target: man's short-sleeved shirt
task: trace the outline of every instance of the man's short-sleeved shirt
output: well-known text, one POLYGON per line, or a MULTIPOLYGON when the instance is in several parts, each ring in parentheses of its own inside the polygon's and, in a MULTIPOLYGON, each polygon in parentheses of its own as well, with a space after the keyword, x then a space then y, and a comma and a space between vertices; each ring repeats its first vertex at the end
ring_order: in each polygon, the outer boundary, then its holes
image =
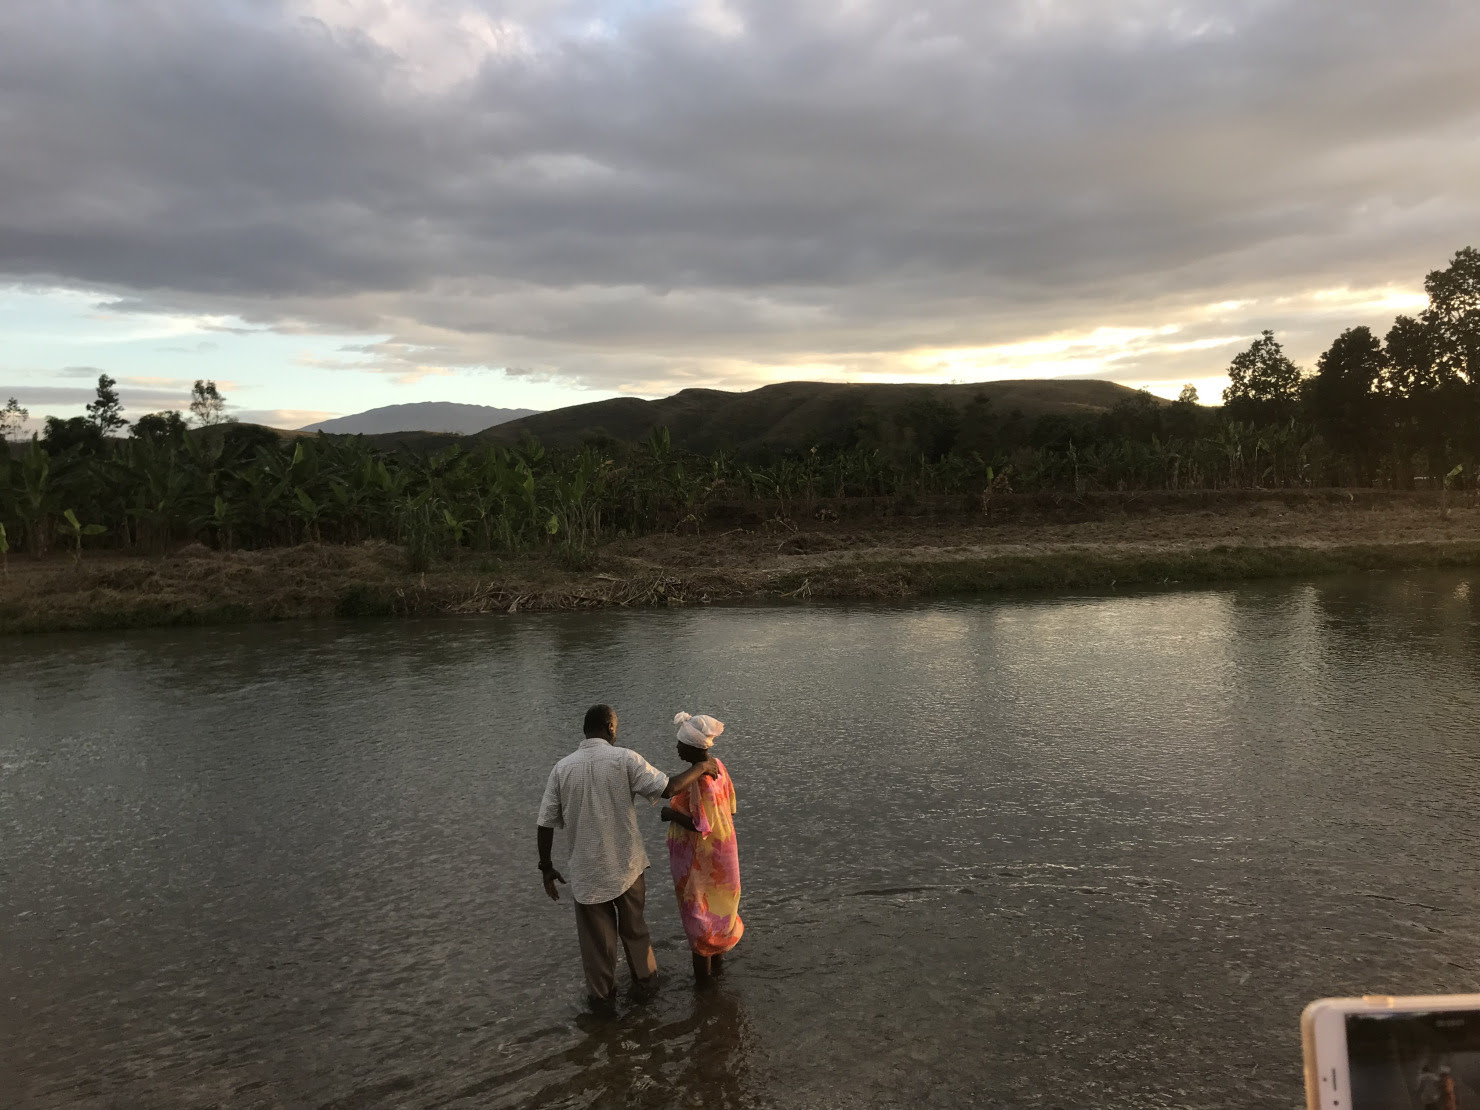
POLYGON ((650 865, 638 825, 635 801, 639 796, 656 805, 668 785, 668 777, 631 749, 617 747, 600 738, 586 738, 576 751, 559 761, 549 774, 538 818, 539 827, 566 829, 572 851, 563 872, 578 903, 593 904, 612 900, 624 893, 650 865))

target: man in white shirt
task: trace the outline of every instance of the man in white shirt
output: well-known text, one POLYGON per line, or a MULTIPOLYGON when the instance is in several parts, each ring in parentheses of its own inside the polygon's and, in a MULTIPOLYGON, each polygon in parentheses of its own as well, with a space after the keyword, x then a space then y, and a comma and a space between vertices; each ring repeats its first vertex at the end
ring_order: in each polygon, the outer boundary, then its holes
POLYGON ((643 797, 653 805, 686 789, 701 776, 718 774, 718 764, 709 759, 670 779, 634 751, 616 747, 617 715, 609 705, 597 705, 588 710, 584 723, 585 739, 577 750, 559 761, 549 775, 538 817, 537 842, 544 889, 552 901, 560 898, 555 884, 568 882, 550 861, 555 829, 566 828, 572 849, 567 864, 575 903, 579 942, 588 990, 594 1005, 608 1008, 615 1004, 616 943, 621 940, 634 981, 643 989, 654 983, 657 969, 644 914, 645 885, 644 871, 650 865, 637 822, 636 798, 643 797))

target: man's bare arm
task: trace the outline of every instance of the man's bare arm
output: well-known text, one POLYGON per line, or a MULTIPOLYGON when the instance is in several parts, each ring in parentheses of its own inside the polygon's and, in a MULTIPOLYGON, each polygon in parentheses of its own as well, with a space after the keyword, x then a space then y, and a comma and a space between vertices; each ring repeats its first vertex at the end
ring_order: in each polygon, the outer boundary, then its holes
POLYGON ((564 884, 566 881, 554 867, 551 858, 555 829, 542 826, 537 826, 537 843, 539 862, 545 891, 552 900, 559 901, 559 894, 555 885, 556 881, 564 884))

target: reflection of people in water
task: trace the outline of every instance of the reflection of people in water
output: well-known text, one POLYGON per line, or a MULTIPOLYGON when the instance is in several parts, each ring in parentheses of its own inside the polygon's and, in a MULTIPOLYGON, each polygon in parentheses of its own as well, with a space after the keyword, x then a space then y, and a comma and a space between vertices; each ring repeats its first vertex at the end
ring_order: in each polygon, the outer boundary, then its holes
POLYGON ((683 1071, 673 1080, 673 1088, 683 1096, 680 1105, 724 1108, 750 1105, 742 1096, 751 1046, 751 1036, 745 1012, 739 999, 721 989, 696 995, 694 1018, 697 1024, 691 1051, 684 1056, 683 1071))
POLYGON ((585 1034, 583 1039, 516 1072, 514 1077, 526 1097, 518 1104, 532 1106, 680 1106, 697 1110, 728 1110, 751 1105, 744 1091, 753 1039, 742 1001, 722 988, 693 995, 690 1011, 681 1015, 652 1008, 634 1009, 617 1022, 588 1013, 576 1017, 576 1024, 585 1034))
POLYGON ((1422 1110, 1440 1110, 1440 1076, 1433 1056, 1426 1056, 1417 1075, 1416 1092, 1422 1110))
POLYGON ((1454 1079, 1450 1065, 1446 1063, 1439 1068, 1440 1110, 1457 1110, 1457 1105, 1454 1079))
POLYGON ((703 985, 722 969, 722 958, 743 936, 744 926, 737 909, 741 890, 733 815, 737 809, 734 784, 722 762, 711 759, 714 739, 724 731, 724 724, 712 717, 681 712, 673 719, 678 728, 678 755, 694 767, 710 762, 719 768, 717 776, 696 778, 685 791, 674 793, 671 806, 663 809, 662 818, 671 822, 667 837, 671 869, 682 922, 691 948, 696 982, 703 985))

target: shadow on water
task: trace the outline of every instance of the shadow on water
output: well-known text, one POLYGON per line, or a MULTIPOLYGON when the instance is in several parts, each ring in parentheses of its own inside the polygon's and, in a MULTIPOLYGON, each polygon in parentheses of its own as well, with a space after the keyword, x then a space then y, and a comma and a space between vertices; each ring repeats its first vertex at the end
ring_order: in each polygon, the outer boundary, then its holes
POLYGON ((438 1106, 590 1108, 622 1107, 655 1110, 671 1107, 700 1107, 721 1110, 758 1104, 744 1090, 753 1038, 743 1001, 722 985, 694 995, 690 1001, 657 1009, 642 1007, 612 1018, 587 1012, 574 1019, 581 1040, 460 1088, 438 1106))

